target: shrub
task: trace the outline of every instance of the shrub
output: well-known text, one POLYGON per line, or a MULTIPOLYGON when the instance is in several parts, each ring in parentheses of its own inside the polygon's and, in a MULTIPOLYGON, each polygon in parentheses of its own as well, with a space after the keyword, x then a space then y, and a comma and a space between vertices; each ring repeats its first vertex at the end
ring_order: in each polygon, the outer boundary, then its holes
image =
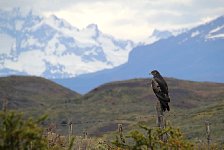
POLYGON ((141 125, 140 124, 140 128, 144 130, 146 132, 141 132, 137 130, 134 130, 129 133, 124 140, 123 137, 117 136, 115 141, 111 143, 114 144, 117 148, 126 149, 141 150, 145 150, 152 149, 150 150, 159 149, 182 149, 180 150, 189 149, 193 149, 193 144, 183 138, 183 136, 179 129, 174 128, 172 127, 168 127, 163 129, 157 128, 149 128, 145 126, 141 125))
POLYGON ((40 149, 47 149, 47 141, 45 137, 43 135, 43 129, 39 126, 40 122, 44 120, 47 117, 42 117, 36 120, 30 119, 26 119, 26 120, 21 117, 24 116, 20 113, 17 113, 13 112, 9 111, 11 112, 0 112, 0 149, 9 150, 22 150, 33 149, 31 150, 40 149))

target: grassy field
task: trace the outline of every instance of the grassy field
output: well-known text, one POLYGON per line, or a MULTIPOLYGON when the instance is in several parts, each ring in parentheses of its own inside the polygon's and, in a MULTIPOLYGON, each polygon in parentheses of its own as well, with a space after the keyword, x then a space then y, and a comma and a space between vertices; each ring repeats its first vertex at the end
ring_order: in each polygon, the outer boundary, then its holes
MULTIPOLYGON (((45 124, 56 124, 58 133, 67 134, 68 128, 62 124, 72 121, 74 124, 74 135, 82 135, 83 131, 87 131, 90 136, 98 136, 110 139, 113 137, 117 129, 117 124, 122 123, 124 127, 124 131, 128 131, 137 128, 139 124, 145 124, 152 127, 156 127, 156 114, 155 107, 157 100, 150 86, 150 79, 135 79, 110 83, 101 86, 94 89, 90 92, 84 95, 80 95, 77 93, 64 88, 52 82, 42 78, 30 77, 9 77, 5 78, 0 78, 0 94, 1 98, 8 93, 9 105, 9 109, 16 109, 30 115, 36 115, 47 114, 49 117, 45 124)), ((166 78, 169 88, 171 103, 170 102, 171 111, 165 113, 165 118, 172 126, 180 128, 185 134, 187 138, 195 141, 200 140, 206 140, 205 121, 211 121, 211 137, 213 142, 220 142, 224 140, 224 84, 204 82, 196 82, 180 80, 170 78, 166 78)))

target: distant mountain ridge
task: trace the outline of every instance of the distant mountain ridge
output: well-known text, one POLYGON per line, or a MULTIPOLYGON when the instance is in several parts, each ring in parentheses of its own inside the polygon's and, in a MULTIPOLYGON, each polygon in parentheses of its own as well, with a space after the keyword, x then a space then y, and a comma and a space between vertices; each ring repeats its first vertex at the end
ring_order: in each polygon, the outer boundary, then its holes
POLYGON ((176 36, 172 36, 166 39, 160 40, 152 44, 139 46, 135 47, 131 52, 129 56, 128 62, 120 66, 116 67, 112 69, 108 69, 94 73, 82 75, 75 78, 72 78, 60 80, 54 80, 56 82, 81 93, 85 93, 96 87, 101 84, 113 81, 117 81, 127 79, 143 77, 148 77, 151 70, 156 69, 160 71, 163 76, 172 77, 183 79, 198 81, 224 82, 224 16, 222 16, 210 22, 201 25, 176 36))
POLYGON ((0 76, 13 75, 11 74, 20 75, 34 75, 49 78, 63 78, 74 77, 78 75, 115 67, 124 63, 127 61, 128 55, 134 45, 132 41, 115 39, 114 37, 105 34, 101 32, 96 24, 91 24, 83 29, 79 29, 73 26, 64 20, 53 15, 47 18, 33 13, 31 10, 23 12, 20 8, 13 8, 15 9, 4 11, 6 10, 0 10, 0 76))

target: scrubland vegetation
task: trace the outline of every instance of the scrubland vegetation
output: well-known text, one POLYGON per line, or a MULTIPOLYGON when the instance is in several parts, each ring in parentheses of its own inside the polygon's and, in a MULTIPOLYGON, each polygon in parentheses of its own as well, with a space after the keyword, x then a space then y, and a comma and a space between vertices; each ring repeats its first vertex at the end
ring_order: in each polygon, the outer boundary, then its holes
POLYGON ((166 129, 159 129, 156 124, 156 117, 155 105, 157 100, 149 85, 150 79, 135 79, 110 83, 101 86, 96 88, 84 95, 80 95, 72 91, 55 84, 45 79, 33 77, 7 77, 0 79, 0 106, 3 107, 3 100, 7 98, 7 111, 1 111, 0 130, 0 149, 84 149, 166 149, 195 149, 204 149, 208 148, 206 129, 205 122, 210 122, 210 128, 211 132, 210 139, 210 149, 222 149, 224 141, 224 98, 224 84, 217 83, 197 82, 188 81, 166 78, 169 88, 171 100, 170 106, 172 110, 164 114, 168 124, 166 129), (160 139, 162 132, 166 132, 168 136, 166 142, 160 139), (118 129, 118 124, 122 124, 123 128, 122 137, 118 129), (71 121, 73 125, 73 131, 69 132, 69 124, 71 121), (39 117, 45 114, 49 117, 39 117), (83 136, 86 131, 87 136, 83 136), (23 114, 18 113, 23 111, 23 114))
POLYGON ((198 143, 188 140, 186 138, 181 131, 177 128, 172 127, 168 125, 167 127, 163 128, 155 127, 151 128, 144 125, 139 125, 139 130, 132 130, 126 135, 124 135, 122 129, 117 133, 113 140, 109 141, 106 141, 102 138, 83 136, 75 136, 71 134, 67 135, 61 135, 57 133, 53 132, 52 128, 43 127, 43 123, 46 118, 46 116, 41 117, 37 119, 25 119, 23 115, 19 113, 12 111, 5 111, 0 113, 0 149, 9 150, 37 150, 58 150, 65 149, 70 150, 75 149, 86 149, 105 150, 109 149, 120 150, 144 150, 152 149, 150 150, 169 149, 185 150, 196 149, 224 149, 224 143, 211 143, 209 144, 204 142, 198 143))

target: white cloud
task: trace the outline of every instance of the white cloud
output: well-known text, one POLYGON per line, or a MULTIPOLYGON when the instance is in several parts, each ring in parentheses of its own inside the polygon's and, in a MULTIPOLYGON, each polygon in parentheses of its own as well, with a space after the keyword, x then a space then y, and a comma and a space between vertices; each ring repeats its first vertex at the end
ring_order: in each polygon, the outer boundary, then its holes
POLYGON ((203 22, 202 18, 211 17, 216 17, 220 15, 224 14, 224 7, 217 12, 217 8, 224 6, 224 2, 220 1, 216 1, 208 0, 204 2, 198 0, 194 1, 190 0, 166 0, 150 1, 144 0, 134 1, 120 1, 117 0, 113 1, 100 1, 88 3, 84 1, 66 8, 58 11, 54 11, 46 12, 48 14, 55 13, 56 15, 66 19, 74 25, 80 28, 84 27, 90 23, 97 23, 102 31, 124 39, 131 39, 135 41, 140 41, 151 34, 151 33, 155 28, 164 29, 162 30, 169 29, 187 27, 198 24, 203 22), (210 7, 209 3, 219 3, 219 6, 213 4, 210 7))
POLYGON ((165 29, 170 29, 186 27, 192 26, 202 22, 206 20, 206 18, 213 18, 224 14, 224 0, 152 0, 115 0, 111 1, 107 0, 57 0, 53 1, 40 0, 36 1, 30 0, 18 0, 16 4, 13 0, 9 0, 0 2, 0 7, 4 8, 15 7, 21 7, 29 9, 31 8, 37 10, 46 15, 50 15, 55 14, 60 17, 63 18, 74 25, 80 28, 83 28, 89 24, 92 23, 98 24, 100 29, 105 33, 108 33, 116 37, 126 39, 130 39, 136 41, 140 41, 150 35, 152 31, 156 28, 164 30, 165 29))

